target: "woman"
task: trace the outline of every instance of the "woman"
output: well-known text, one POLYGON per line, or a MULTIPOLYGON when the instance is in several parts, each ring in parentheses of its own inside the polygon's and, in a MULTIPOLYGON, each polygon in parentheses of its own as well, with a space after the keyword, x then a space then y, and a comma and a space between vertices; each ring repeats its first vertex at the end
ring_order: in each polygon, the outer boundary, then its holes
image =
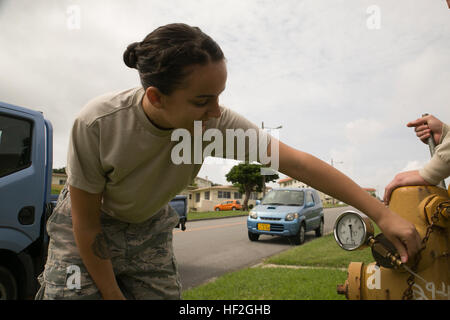
MULTIPOLYGON (((156 29, 141 42, 130 44, 124 54, 124 61, 127 66, 138 69, 142 87, 101 96, 89 102, 76 119, 72 130, 68 155, 68 188, 63 191, 47 227, 51 240, 46 268, 39 278, 41 286, 36 299, 75 299, 79 298, 100 299, 179 299, 181 290, 172 247, 172 229, 179 219, 176 212, 166 203, 188 185, 200 170, 201 164, 191 163, 176 165, 171 158, 171 151, 177 142, 171 141, 171 134, 176 128, 195 132, 194 121, 202 120, 202 131, 214 128, 224 132, 228 129, 260 130, 255 125, 229 109, 219 106, 218 99, 226 84, 227 73, 224 55, 218 45, 198 28, 182 24, 171 24, 156 29)), ((413 225, 391 212, 344 175, 317 158, 279 142, 279 171, 352 205, 369 215, 396 246, 404 261, 418 251, 420 239, 413 225)), ((271 146, 279 141, 269 137, 271 146)), ((266 152, 272 155, 269 145, 266 152)), ((247 158, 250 150, 245 150, 247 158)))

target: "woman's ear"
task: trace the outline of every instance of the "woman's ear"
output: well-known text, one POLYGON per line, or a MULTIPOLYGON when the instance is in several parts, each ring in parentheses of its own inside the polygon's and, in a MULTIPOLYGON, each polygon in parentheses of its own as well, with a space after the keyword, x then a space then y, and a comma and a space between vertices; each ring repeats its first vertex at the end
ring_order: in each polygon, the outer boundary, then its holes
POLYGON ((162 109, 163 107, 163 102, 162 104, 163 96, 161 92, 160 92, 158 88, 152 86, 147 88, 145 93, 149 101, 155 108, 162 109))

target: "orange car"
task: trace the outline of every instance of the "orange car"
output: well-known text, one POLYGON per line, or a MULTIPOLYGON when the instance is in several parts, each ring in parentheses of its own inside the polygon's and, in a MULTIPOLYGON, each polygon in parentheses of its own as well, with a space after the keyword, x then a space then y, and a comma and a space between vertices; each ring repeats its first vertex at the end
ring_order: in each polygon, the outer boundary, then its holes
POLYGON ((233 210, 242 210, 242 206, 238 200, 229 200, 215 206, 214 205, 214 210, 216 211, 233 210))

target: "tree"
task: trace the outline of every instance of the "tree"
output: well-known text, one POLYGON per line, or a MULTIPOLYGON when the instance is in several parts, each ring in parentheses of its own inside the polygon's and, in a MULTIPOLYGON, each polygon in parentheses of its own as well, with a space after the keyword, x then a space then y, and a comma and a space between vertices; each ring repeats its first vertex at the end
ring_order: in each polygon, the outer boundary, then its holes
MULTIPOLYGON (((243 210, 248 210, 248 202, 251 192, 255 191, 262 192, 263 188, 263 176, 261 175, 261 171, 262 165, 256 164, 241 163, 233 167, 226 175, 227 181, 232 182, 234 186, 239 187, 239 192, 245 195, 244 200, 243 206, 243 210)), ((279 178, 278 174, 274 174, 272 175, 265 175, 265 181, 268 182, 274 181, 279 178)))
POLYGON ((52 172, 55 173, 61 173, 66 174, 66 167, 61 167, 63 168, 53 168, 52 172))

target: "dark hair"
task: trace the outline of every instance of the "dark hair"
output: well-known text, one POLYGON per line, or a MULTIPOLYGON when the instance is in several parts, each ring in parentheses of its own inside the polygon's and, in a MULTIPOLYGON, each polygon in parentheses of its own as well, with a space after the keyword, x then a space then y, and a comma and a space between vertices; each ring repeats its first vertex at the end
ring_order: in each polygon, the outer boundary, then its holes
POLYGON ((185 77, 188 75, 190 70, 186 67, 194 65, 205 65, 209 62, 217 62, 224 59, 224 55, 218 44, 210 37, 204 33, 197 27, 192 27, 188 25, 180 23, 176 23, 159 27, 145 37, 142 42, 136 42, 129 45, 123 55, 124 62, 128 67, 137 69, 144 89, 153 86, 157 88, 164 94, 168 95, 181 86, 185 77))

